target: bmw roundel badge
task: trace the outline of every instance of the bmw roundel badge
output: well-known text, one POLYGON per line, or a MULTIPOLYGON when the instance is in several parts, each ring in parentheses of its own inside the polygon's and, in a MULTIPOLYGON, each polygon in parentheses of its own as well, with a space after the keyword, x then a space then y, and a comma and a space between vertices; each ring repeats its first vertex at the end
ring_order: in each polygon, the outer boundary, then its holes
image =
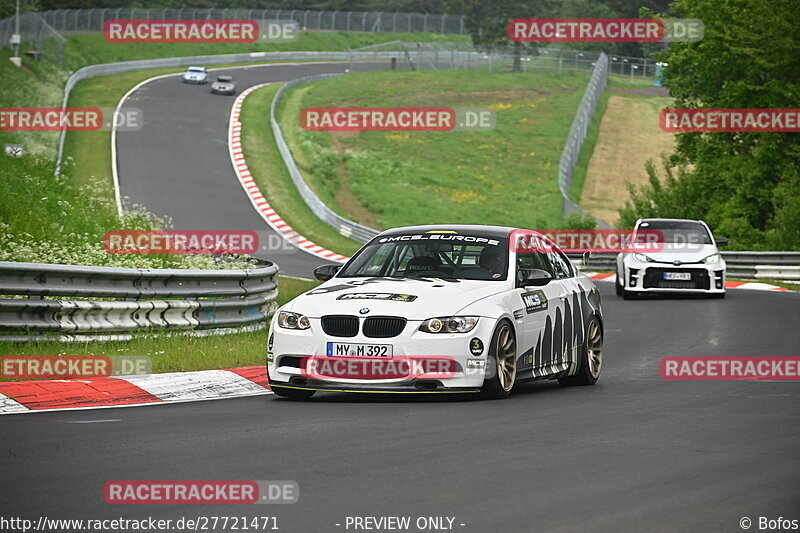
POLYGON ((366 308, 361 308, 359 311, 360 314, 366 314, 370 312, 370 309, 365 307, 366 308))

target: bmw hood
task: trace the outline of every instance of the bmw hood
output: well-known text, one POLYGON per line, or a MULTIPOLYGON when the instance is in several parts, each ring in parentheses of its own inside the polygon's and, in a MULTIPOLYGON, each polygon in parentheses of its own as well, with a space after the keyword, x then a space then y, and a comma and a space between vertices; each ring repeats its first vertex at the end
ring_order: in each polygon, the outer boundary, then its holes
POLYGON ((641 251, 645 255, 658 262, 671 263, 678 261, 682 263, 698 263, 707 257, 719 251, 715 245, 704 244, 684 243, 675 244, 671 243, 659 243, 662 248, 659 252, 641 251))
POLYGON ((507 282, 466 280, 452 281, 418 278, 413 279, 359 278, 339 279, 335 278, 300 296, 285 306, 284 310, 304 314, 312 318, 318 318, 324 315, 337 314, 372 316, 380 315, 399 316, 412 320, 422 320, 434 317, 449 316, 457 313, 466 306, 478 300, 507 291, 507 282))

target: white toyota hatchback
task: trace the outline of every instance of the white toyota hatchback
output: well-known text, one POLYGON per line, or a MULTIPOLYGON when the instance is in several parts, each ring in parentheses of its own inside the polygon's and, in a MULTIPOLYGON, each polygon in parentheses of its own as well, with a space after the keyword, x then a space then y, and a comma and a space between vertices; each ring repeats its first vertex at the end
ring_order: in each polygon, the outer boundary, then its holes
POLYGON ((703 221, 684 219, 639 219, 635 227, 632 237, 633 242, 643 244, 618 255, 616 261, 616 294, 626 299, 645 293, 700 293, 719 298, 725 297, 725 273, 726 265, 717 247, 728 244, 728 239, 723 237, 715 240, 708 226, 703 221))
POLYGON ((325 283, 282 306, 271 320, 268 344, 267 367, 271 389, 279 396, 304 399, 319 391, 377 392, 482 392, 490 398, 506 398, 516 382, 557 378, 564 385, 588 385, 596 383, 602 366, 603 320, 599 291, 590 279, 578 271, 561 251, 554 247, 535 248, 521 243, 547 239, 536 232, 506 226, 434 226, 399 227, 376 236, 343 265, 320 266, 314 273, 325 283))

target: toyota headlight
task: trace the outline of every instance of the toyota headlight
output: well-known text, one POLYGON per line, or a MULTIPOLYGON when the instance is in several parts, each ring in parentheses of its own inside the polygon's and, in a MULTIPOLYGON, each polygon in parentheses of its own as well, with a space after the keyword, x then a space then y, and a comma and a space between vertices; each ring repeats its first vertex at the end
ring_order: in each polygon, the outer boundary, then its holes
POLYGON ((287 329, 304 330, 310 328, 310 322, 307 316, 293 312, 281 311, 278 315, 278 325, 283 328, 287 329))
POLYGON ((703 259, 704 264, 715 264, 719 262, 720 258, 720 254, 719 253, 715 253, 703 259))
POLYGON ((478 324, 478 317, 470 316, 452 316, 450 317, 442 317, 427 319, 420 326, 419 330, 429 333, 465 333, 471 331, 478 324))
POLYGON ((654 262, 656 261, 646 255, 641 253, 634 253, 633 256, 636 261, 643 262, 654 262))

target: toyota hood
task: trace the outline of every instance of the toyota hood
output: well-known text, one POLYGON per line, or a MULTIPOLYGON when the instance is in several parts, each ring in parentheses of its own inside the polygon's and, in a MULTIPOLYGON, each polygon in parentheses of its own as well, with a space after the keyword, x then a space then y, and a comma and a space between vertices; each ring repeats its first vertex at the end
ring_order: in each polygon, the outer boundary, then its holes
POLYGON ((335 278, 287 303, 283 310, 304 314, 312 318, 333 314, 361 315, 373 316, 378 315, 399 316, 412 320, 423 320, 429 318, 456 314, 466 306, 478 300, 507 291, 507 281, 443 280, 428 278, 353 278, 339 279, 335 278), (368 309, 367 313, 359 313, 363 309, 368 309))
POLYGON ((682 263, 698 263, 707 257, 719 251, 715 245, 708 244, 682 243, 678 244, 670 243, 658 243, 662 247, 658 252, 642 251, 643 254, 658 262, 671 263, 678 261, 682 263))

